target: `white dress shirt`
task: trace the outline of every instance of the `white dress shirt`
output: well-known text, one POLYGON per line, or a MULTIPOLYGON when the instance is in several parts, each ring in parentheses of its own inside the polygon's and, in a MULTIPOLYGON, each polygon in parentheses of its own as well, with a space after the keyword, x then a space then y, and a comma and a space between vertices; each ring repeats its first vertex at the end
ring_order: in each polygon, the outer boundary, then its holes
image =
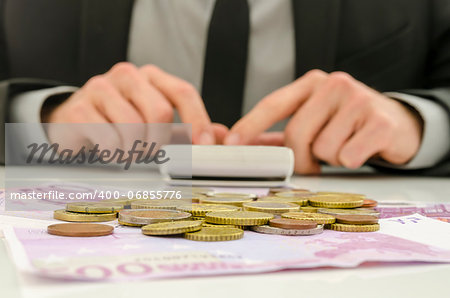
MULTIPOLYGON (((154 64, 168 72, 189 82, 199 90, 201 90, 208 27, 215 0, 135 0, 132 15, 127 60, 137 65, 154 64)), ((248 0, 250 8, 250 33, 246 83, 242 113, 245 114, 252 109, 258 101, 271 92, 288 84, 295 79, 295 44, 293 20, 290 0, 248 0)), ((424 120, 424 129, 421 147, 415 157, 406 165, 398 166, 383 164, 385 166, 410 169, 431 167, 441 160, 450 148, 450 118, 444 108, 434 102, 413 96, 399 93, 387 93, 387 95, 407 103, 416 109, 424 120)), ((65 86, 35 91, 25 92, 15 97, 11 104, 11 120, 15 122, 40 122, 40 111, 43 103, 51 95, 74 91, 74 87, 65 86)), ((283 130, 286 120, 274 126, 271 130, 283 130)))

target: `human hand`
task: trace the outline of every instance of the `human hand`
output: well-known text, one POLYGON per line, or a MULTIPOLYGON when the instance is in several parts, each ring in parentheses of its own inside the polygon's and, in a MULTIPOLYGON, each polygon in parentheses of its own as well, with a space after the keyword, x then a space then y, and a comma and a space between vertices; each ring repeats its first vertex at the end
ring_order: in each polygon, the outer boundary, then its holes
POLYGON ((418 116, 404 105, 372 89, 343 72, 336 72, 329 74, 319 70, 312 70, 292 83, 270 94, 259 102, 249 113, 238 121, 230 130, 224 141, 227 145, 250 144, 275 123, 292 116, 283 133, 272 136, 273 142, 282 143, 293 149, 295 156, 295 171, 302 174, 315 174, 320 172, 319 159, 335 166, 344 166, 350 168, 359 168, 370 158, 378 156, 393 164, 404 164, 414 157, 420 147, 423 124, 418 116))
MULTIPOLYGON (((148 65, 138 68, 130 63, 122 62, 117 64, 104 74, 98 75, 92 78, 81 88, 60 105, 53 109, 45 118, 50 123, 169 123, 173 121, 174 109, 178 111, 183 122, 192 124, 192 139, 194 144, 215 144, 215 137, 214 130, 201 98, 197 91, 191 84, 164 71, 153 65, 148 65)), ((128 132, 122 132, 120 138, 125 139, 128 132)), ((84 132, 88 134, 93 132, 84 132)))

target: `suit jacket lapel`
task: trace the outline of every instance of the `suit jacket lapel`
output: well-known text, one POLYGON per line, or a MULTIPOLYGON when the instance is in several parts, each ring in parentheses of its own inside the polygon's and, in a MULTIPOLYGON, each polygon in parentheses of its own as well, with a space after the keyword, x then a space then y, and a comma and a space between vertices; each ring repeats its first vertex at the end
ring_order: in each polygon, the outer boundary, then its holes
POLYGON ((298 78, 310 69, 320 69, 326 71, 332 71, 335 63, 337 41, 339 25, 340 0, 292 0, 293 9, 296 46, 296 74, 298 78))
POLYGON ((81 84, 91 77, 98 74, 106 72, 114 63, 126 60, 127 56, 128 40, 128 36, 132 10, 133 0, 81 0, 82 7, 80 41, 80 67, 79 71, 81 84))

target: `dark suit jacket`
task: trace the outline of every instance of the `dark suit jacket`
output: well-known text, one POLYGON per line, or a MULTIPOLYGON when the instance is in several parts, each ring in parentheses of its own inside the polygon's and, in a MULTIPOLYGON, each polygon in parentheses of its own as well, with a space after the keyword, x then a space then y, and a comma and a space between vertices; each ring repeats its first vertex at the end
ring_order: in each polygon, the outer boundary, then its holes
MULTIPOLYGON (((327 71, 340 70, 348 72, 357 79, 380 91, 399 91, 421 96, 437 102, 450 112, 450 0, 292 0, 296 42, 296 72, 299 77, 308 70, 316 68, 327 71)), ((117 62, 126 60, 129 29, 133 0, 0 0, 1 23, 0 28, 0 88, 1 124, 8 122, 8 101, 14 93, 61 84, 80 86, 93 75, 103 73, 117 62)), ((408 172, 435 175, 450 175, 450 152, 446 159, 434 168, 408 172)), ((3 140, 3 128, 0 139, 3 140)))

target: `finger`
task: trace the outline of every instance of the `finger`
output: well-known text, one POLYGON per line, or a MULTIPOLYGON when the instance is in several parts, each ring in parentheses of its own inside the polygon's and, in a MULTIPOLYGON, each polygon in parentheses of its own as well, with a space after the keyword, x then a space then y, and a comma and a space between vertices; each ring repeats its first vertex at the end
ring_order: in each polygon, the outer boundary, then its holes
POLYGON ((96 107, 104 116, 109 122, 118 123, 144 123, 143 119, 130 102, 122 96, 122 95, 104 76, 99 76, 93 78, 86 83, 86 92, 96 107))
POLYGON ((366 105, 363 98, 356 96, 351 96, 351 99, 341 101, 338 110, 318 135, 314 141, 312 148, 313 156, 334 166, 340 166, 339 153, 344 144, 352 135, 356 130, 360 129, 367 113, 366 105))
POLYGON ((126 151, 132 148, 133 145, 136 141, 144 139, 146 133, 143 119, 134 106, 126 99, 122 95, 104 76, 98 76, 90 80, 86 85, 86 91, 90 96, 92 101, 95 105, 100 113, 109 121, 107 122, 115 123, 114 128, 119 134, 120 138, 120 142, 116 147, 126 151))
POLYGON ((155 66, 151 65, 148 65, 141 68, 149 80, 158 90, 164 94, 177 109, 183 122, 192 124, 193 142, 199 144, 215 144, 215 140, 212 125, 203 102, 200 96, 193 86, 181 79, 167 73, 155 66))
POLYGON ((73 148, 81 149, 82 146, 88 146, 90 147, 97 146, 99 150, 113 150, 121 145, 121 138, 117 130, 111 125, 106 117, 90 102, 77 103, 80 107, 75 110, 82 111, 83 118, 77 123, 64 124, 63 128, 59 137, 66 140, 65 144, 73 148), (67 134, 67 130, 72 133, 67 134))
POLYGON ((283 132, 265 132, 267 133, 263 133, 251 142, 250 145, 273 146, 284 146, 285 143, 284 134, 283 132))
POLYGON ((368 121, 364 124, 362 128, 355 133, 342 148, 339 154, 339 160, 341 164, 348 168, 355 169, 360 167, 370 158, 382 150, 386 145, 386 140, 385 131, 380 129, 376 122, 377 121, 368 121))
POLYGON ((225 125, 217 123, 212 123, 212 125, 215 137, 216 143, 217 144, 223 144, 223 141, 227 134, 229 130, 225 125))
POLYGON ((242 118, 231 128, 231 132, 225 141, 226 144, 246 144, 276 123, 288 117, 296 111, 306 99, 310 97, 314 90, 328 75, 320 70, 315 70, 309 72, 299 79, 288 85, 270 94, 263 99, 246 115, 242 118))
POLYGON ((173 118, 173 107, 163 94, 150 84, 146 78, 146 75, 132 64, 123 62, 117 64, 107 73, 107 77, 119 90, 121 94, 133 104, 142 115, 142 117, 146 123, 157 123, 172 122, 173 118))
POLYGON ((349 86, 346 81, 351 79, 346 75, 339 73, 330 75, 320 89, 316 90, 312 95, 294 115, 286 127, 286 144, 294 150, 295 158, 295 169, 300 173, 317 173, 320 168, 316 155, 314 156, 312 148, 314 141, 320 132, 333 116, 338 108, 339 104, 349 93, 349 86))

